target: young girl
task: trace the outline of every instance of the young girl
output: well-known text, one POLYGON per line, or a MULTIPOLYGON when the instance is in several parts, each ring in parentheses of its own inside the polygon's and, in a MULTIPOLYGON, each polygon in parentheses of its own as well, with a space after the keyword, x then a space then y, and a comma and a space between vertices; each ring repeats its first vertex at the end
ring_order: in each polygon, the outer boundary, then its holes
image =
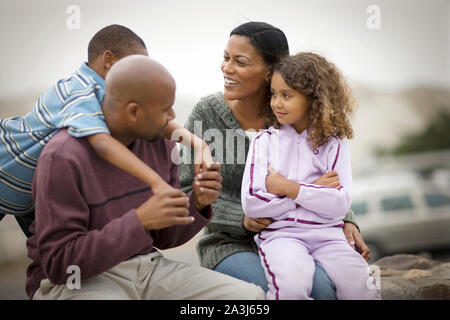
POLYGON ((254 218, 272 218, 274 222, 254 237, 259 249, 261 261, 269 284, 268 299, 310 299, 315 261, 323 267, 335 285, 338 299, 373 299, 380 296, 370 276, 367 261, 348 244, 343 231, 343 218, 350 207, 352 182, 349 144, 344 138, 352 138, 353 134, 349 119, 355 104, 349 88, 338 70, 321 56, 311 53, 300 53, 281 60, 273 69, 271 81, 271 106, 273 113, 270 120, 273 125, 253 138, 249 151, 243 179, 241 198, 245 215, 254 218), (330 179, 334 179, 334 186, 324 186, 310 183, 328 172, 330 179))

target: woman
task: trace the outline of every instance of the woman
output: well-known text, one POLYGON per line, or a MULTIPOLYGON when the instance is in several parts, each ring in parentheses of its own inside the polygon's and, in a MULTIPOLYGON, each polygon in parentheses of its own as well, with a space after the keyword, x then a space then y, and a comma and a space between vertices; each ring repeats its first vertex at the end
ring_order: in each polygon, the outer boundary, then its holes
MULTIPOLYGON (((221 196, 213 204, 214 218, 205 228, 197 247, 201 265, 260 286, 267 292, 267 282, 258 254, 257 247, 253 239, 254 235, 271 223, 270 219, 263 218, 253 219, 244 216, 241 203, 241 185, 247 153, 253 132, 267 128, 266 116, 270 111, 269 79, 271 68, 283 56, 289 54, 287 39, 282 31, 266 23, 258 22, 250 22, 239 26, 232 31, 224 53, 224 57, 221 67, 224 77, 224 91, 204 97, 194 107, 186 123, 185 127, 208 142, 216 161, 222 163, 221 174, 223 178, 221 196)), ((315 299, 336 299, 336 289, 328 276, 320 266, 316 264, 311 297, 315 299)), ((355 246, 367 261, 371 255, 357 228, 352 211, 346 214, 344 231, 350 244, 355 246)), ((194 174, 194 165, 184 160, 180 165, 180 180, 183 191, 190 192, 194 174)), ((325 174, 313 183, 327 185, 334 183, 337 178, 325 174)), ((181 151, 182 159, 186 159, 189 150, 182 146, 181 151)))

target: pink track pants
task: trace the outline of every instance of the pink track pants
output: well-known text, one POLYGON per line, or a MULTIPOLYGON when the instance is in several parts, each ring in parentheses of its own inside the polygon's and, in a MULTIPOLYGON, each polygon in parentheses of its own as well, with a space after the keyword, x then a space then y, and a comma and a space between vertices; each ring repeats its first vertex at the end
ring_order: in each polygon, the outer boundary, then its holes
POLYGON ((264 230, 255 236, 255 240, 258 245, 261 261, 267 277, 269 289, 266 295, 267 299, 288 300, 311 299, 309 296, 312 289, 313 276, 315 271, 315 260, 321 265, 335 285, 338 299, 363 300, 380 299, 381 295, 375 284, 375 279, 369 275, 369 265, 361 255, 350 246, 341 227, 312 228, 306 227, 288 227, 276 230, 264 230))

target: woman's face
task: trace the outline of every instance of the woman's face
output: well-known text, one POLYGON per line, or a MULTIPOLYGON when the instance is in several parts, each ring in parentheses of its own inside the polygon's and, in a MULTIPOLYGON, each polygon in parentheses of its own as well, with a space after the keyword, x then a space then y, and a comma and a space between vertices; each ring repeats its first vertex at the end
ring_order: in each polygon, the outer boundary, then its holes
POLYGON ((262 57, 256 50, 247 37, 236 35, 230 37, 224 52, 224 58, 221 67, 224 77, 224 97, 229 100, 245 99, 257 95, 265 96, 267 91, 267 85, 269 78, 269 74, 270 68, 267 66, 262 57))

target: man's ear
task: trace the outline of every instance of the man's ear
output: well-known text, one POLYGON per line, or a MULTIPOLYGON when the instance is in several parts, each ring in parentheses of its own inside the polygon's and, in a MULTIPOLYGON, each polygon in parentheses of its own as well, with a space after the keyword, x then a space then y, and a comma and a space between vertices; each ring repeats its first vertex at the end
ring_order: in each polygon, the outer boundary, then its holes
POLYGON ((133 102, 130 102, 126 107, 125 109, 128 120, 132 122, 136 122, 138 118, 138 115, 140 107, 137 103, 133 102))

